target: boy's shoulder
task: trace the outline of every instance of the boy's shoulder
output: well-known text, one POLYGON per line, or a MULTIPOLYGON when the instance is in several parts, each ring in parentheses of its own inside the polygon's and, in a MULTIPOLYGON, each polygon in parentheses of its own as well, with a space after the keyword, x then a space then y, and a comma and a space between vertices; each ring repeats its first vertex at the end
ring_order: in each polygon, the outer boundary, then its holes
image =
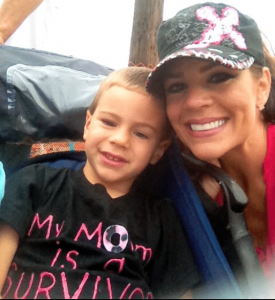
POLYGON ((58 182, 62 182, 70 177, 72 170, 64 168, 60 169, 56 169, 43 164, 34 164, 23 168, 12 175, 7 181, 7 186, 31 186, 29 185, 36 186, 44 186, 45 184, 52 183, 58 184, 58 182))
POLYGON ((32 164, 32 165, 25 167, 21 169, 14 173, 11 177, 16 177, 14 176, 21 177, 19 176, 25 175, 28 177, 35 176, 35 178, 38 174, 41 176, 48 176, 60 174, 65 173, 69 173, 71 170, 67 168, 59 168, 61 169, 54 168, 44 164, 32 164))

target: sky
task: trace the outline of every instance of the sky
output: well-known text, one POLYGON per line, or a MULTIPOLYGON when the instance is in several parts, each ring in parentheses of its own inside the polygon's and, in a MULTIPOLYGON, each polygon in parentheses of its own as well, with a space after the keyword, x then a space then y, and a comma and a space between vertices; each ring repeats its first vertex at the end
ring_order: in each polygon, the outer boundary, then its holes
MULTIPOLYGON (((128 66, 135 0, 44 0, 43 4, 36 10, 36 20, 31 20, 31 16, 8 42, 12 45, 27 48, 32 47, 39 49, 77 57, 94 61, 97 63, 116 69, 128 66), (34 41, 34 39, 36 43, 33 47, 34 41)), ((228 0, 224 3, 235 7, 242 12, 254 18, 260 27, 268 37, 275 48, 275 20, 274 16, 275 6, 275 0, 228 0)), ((184 8, 204 1, 184 0, 165 0, 164 15, 164 20, 171 18, 179 11, 184 8)), ((213 0, 213 2, 222 2, 218 1, 213 0)))

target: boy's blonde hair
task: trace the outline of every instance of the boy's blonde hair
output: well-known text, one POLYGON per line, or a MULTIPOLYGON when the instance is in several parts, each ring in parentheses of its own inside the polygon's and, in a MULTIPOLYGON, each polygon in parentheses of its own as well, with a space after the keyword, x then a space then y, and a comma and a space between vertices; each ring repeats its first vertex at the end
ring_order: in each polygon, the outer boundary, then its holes
MULTIPOLYGON (((92 115, 96 111, 99 101, 102 96, 104 92, 108 91, 111 88, 115 86, 121 87, 131 91, 134 91, 140 93, 145 94, 149 96, 156 101, 158 101, 158 105, 160 105, 161 109, 165 110, 165 104, 163 100, 155 99, 155 97, 151 95, 147 92, 145 84, 148 77, 153 70, 145 67, 129 67, 114 72, 109 75, 101 84, 92 104, 89 108, 89 111, 92 115)), ((171 127, 167 118, 165 116, 165 131, 164 138, 166 139, 171 138, 171 131, 172 133, 171 127)))
POLYGON ((107 91, 111 88, 115 86, 121 87, 131 91, 136 91, 144 94, 148 94, 146 90, 145 83, 149 75, 152 71, 151 69, 143 67, 128 67, 130 68, 125 68, 114 72, 109 75, 101 84, 92 104, 89 109, 89 111, 92 115, 94 113, 97 107, 99 101, 103 93, 107 91))

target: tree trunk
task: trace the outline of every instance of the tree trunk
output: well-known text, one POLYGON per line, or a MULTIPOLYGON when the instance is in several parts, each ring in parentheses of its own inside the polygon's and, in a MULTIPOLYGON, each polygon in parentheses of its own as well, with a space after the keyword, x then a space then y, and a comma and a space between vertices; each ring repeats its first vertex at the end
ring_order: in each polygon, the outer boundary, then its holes
POLYGON ((156 37, 158 29, 162 22, 163 16, 164 0, 135 0, 135 8, 132 34, 130 54, 130 61, 129 66, 137 65, 142 66, 155 67, 158 62, 158 55, 157 50, 156 37))

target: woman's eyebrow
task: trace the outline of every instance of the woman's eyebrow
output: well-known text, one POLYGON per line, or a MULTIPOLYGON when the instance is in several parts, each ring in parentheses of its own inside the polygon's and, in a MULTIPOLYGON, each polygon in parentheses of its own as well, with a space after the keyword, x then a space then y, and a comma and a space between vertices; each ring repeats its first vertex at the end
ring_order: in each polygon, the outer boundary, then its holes
MULTIPOLYGON (((174 72, 173 73, 173 69, 171 72, 165 74, 164 79, 165 80, 173 79, 182 78, 184 77, 185 73, 184 71, 174 72)), ((202 73, 204 73, 211 70, 215 68, 217 68, 221 66, 221 64, 217 63, 210 62, 205 66, 201 67, 199 71, 202 73)))
POLYGON ((165 74, 164 79, 164 80, 175 79, 179 78, 180 76, 180 78, 184 77, 184 72, 180 72, 174 73, 176 72, 170 72, 172 73, 165 74))
POLYGON ((215 64, 211 63, 208 65, 200 68, 200 72, 203 73, 204 73, 213 69, 222 66, 219 64, 215 64))

